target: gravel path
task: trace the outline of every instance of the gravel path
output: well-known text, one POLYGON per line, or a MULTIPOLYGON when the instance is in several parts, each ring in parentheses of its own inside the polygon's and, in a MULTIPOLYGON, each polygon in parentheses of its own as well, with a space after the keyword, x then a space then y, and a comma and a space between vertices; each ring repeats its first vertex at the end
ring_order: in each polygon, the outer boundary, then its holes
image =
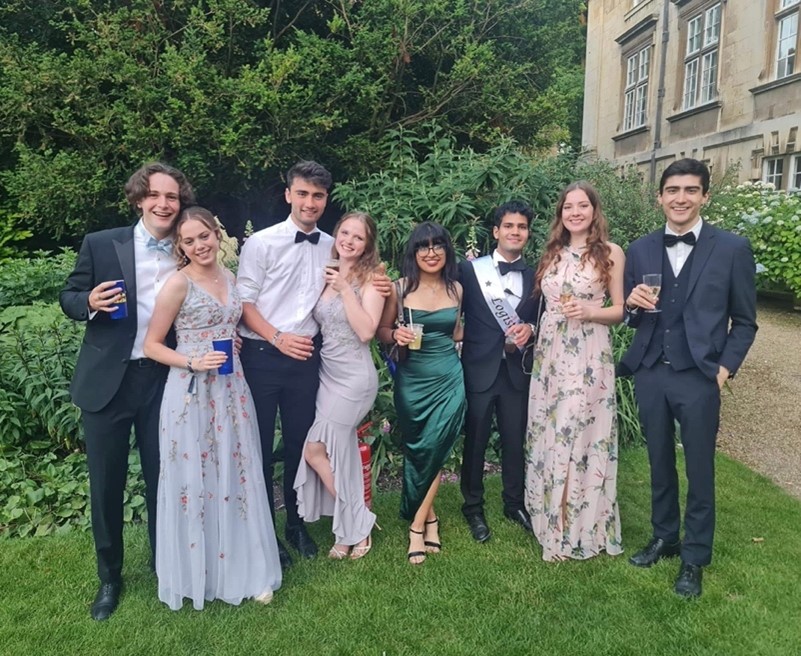
POLYGON ((721 451, 771 479, 794 496, 801 498, 801 313, 792 311, 789 305, 768 301, 760 302, 758 310, 758 330, 755 342, 737 376, 730 384, 730 391, 724 390, 718 446, 721 451))

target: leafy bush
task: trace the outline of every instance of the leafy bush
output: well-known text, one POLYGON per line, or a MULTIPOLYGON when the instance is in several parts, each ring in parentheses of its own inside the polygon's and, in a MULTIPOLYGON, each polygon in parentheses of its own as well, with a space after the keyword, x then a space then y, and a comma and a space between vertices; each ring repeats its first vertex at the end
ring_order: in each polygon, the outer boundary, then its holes
MULTIPOLYGON (((90 527, 89 489, 88 472, 85 455, 76 451, 61 459, 55 454, 49 441, 29 442, 25 448, 0 449, 0 536, 7 537, 41 536, 77 528, 85 530, 90 527)), ((143 521, 146 517, 146 506, 144 496, 144 485, 137 452, 132 452, 129 457, 128 481, 124 498, 124 521, 143 521)))
POLYGON ((52 446, 68 450, 75 448, 80 439, 80 411, 70 402, 69 385, 83 334, 83 326, 66 318, 57 304, 38 304, 8 307, 0 312, 0 396, 5 403, 0 408, 0 417, 3 421, 3 431, 0 435, 0 446, 21 445, 34 440, 49 440, 52 446))
POLYGON ((713 198, 706 213, 710 221, 750 238, 757 265, 757 271, 763 284, 772 283, 785 287, 797 298, 801 298, 801 197, 775 189, 773 185, 759 182, 725 187, 713 198))
POLYGON ((65 249, 58 253, 50 253, 38 250, 31 258, 17 258, 4 261, 0 270, 0 309, 13 305, 27 305, 36 301, 53 302, 58 301, 58 296, 75 264, 76 252, 65 249))
POLYGON ((360 179, 337 185, 333 193, 334 199, 347 209, 366 211, 377 221, 381 256, 398 267, 408 236, 417 223, 428 220, 440 223, 449 231, 458 252, 463 255, 468 245, 475 245, 480 253, 489 252, 491 241, 491 213, 497 205, 512 199, 522 199, 531 204, 538 218, 533 225, 529 248, 533 253, 542 245, 559 186, 553 182, 547 171, 509 140, 480 154, 469 148, 458 148, 453 137, 443 135, 439 129, 432 125, 426 133, 395 131, 385 144, 388 164, 385 168, 360 179))

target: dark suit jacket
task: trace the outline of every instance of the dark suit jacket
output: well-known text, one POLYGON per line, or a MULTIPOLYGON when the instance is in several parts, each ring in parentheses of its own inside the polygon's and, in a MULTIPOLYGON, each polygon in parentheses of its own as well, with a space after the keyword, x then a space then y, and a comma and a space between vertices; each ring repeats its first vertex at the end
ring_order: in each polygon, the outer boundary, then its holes
MULTIPOLYGON (((504 363, 508 368, 511 380, 517 389, 522 390, 527 389, 530 377, 521 370, 521 353, 508 354, 506 358, 502 357, 503 352, 504 334, 487 306, 471 263, 467 261, 459 263, 460 280, 463 287, 462 310, 465 322, 462 355, 462 364, 464 369, 466 390, 471 393, 479 393, 487 390, 496 379, 500 366, 504 363)), ((531 296, 534 274, 534 270, 528 267, 523 272, 523 299, 516 309, 523 322, 536 322, 537 303, 532 301, 531 296)))
MULTIPOLYGON (((755 263, 750 244, 747 239, 722 230, 704 222, 692 259, 683 319, 690 350, 696 366, 708 377, 715 380, 721 364, 734 374, 740 366, 755 337, 757 327, 756 318, 755 263)), ((660 229, 632 243, 627 251, 624 277, 625 297, 641 282, 643 274, 661 271, 664 249, 663 240, 664 228, 660 229)), ((654 332, 657 315, 640 311, 633 314, 627 311, 625 321, 629 326, 637 329, 633 342, 621 361, 624 370, 633 373, 638 369, 654 332)))
POLYGON ((87 321, 86 331, 76 365, 70 389, 73 402, 84 411, 95 412, 106 406, 118 391, 129 360, 136 334, 137 326, 136 277, 134 255, 133 226, 106 230, 85 235, 75 267, 60 295, 60 305, 67 316, 78 321, 87 321), (125 319, 111 320, 107 313, 100 312, 89 321, 88 298, 90 291, 102 281, 124 279, 127 289, 128 315, 125 319))

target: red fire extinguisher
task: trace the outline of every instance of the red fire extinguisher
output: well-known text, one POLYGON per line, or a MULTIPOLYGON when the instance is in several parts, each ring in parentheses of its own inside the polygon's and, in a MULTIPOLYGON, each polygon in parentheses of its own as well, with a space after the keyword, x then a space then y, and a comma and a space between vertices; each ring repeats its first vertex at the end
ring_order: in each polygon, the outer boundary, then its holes
POLYGON ((372 422, 367 422, 357 429, 357 436, 359 440, 358 446, 361 463, 363 479, 365 505, 370 509, 372 506, 372 482, 371 459, 371 446, 362 440, 372 426, 372 422))

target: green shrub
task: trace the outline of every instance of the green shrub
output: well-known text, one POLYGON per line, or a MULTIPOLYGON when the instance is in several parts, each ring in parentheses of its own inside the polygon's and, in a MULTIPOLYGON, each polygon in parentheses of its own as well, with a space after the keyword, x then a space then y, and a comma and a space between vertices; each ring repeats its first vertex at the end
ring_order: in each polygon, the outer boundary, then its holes
POLYGON ((53 302, 58 301, 58 296, 75 264, 76 254, 67 248, 58 253, 50 253, 38 250, 32 257, 11 259, 4 261, 0 270, 0 309, 13 305, 27 305, 36 301, 53 302))
POLYGON ((368 212, 377 222, 381 257, 398 268, 408 237, 416 223, 429 220, 442 224, 450 233, 458 253, 464 254, 468 246, 476 246, 480 253, 489 253, 492 229, 491 213, 497 205, 512 199, 523 199, 531 205, 537 215, 528 248, 534 253, 541 247, 559 187, 549 175, 560 168, 549 161, 550 167, 544 167, 509 140, 480 154, 469 148, 458 148, 453 138, 441 135, 436 127, 422 136, 408 132, 394 132, 385 144, 387 165, 383 169, 364 178, 337 185, 333 193, 334 199, 347 209, 368 212))
POLYGON ((39 303, 28 306, 12 306, 0 311, 0 396, 6 403, 0 410, 4 428, 0 438, 0 446, 20 445, 33 440, 50 440, 51 446, 69 451, 78 446, 80 434, 80 412, 70 401, 69 386, 83 333, 83 326, 66 318, 56 303, 46 304, 39 303))
POLYGON ((712 199, 705 216, 712 222, 749 238, 753 249, 760 281, 763 285, 776 284, 792 292, 796 298, 801 298, 801 196, 774 189, 773 185, 758 182, 725 187, 712 199))
MULTIPOLYGON (((90 527, 89 489, 88 472, 85 455, 76 451, 60 459, 53 451, 49 441, 28 442, 25 448, 0 449, 0 537, 39 536, 62 532, 75 528, 85 530, 90 527)), ((129 457, 128 481, 124 498, 124 521, 143 521, 146 517, 146 506, 144 496, 144 485, 137 452, 132 452, 129 457)))

